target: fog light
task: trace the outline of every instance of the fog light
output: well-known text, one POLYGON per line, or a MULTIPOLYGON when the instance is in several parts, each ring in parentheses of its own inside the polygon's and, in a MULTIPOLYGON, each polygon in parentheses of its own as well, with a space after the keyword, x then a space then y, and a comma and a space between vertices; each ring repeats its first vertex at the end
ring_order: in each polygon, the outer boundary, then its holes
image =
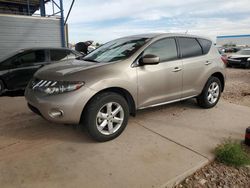
POLYGON ((63 116, 63 111, 58 109, 52 109, 49 113, 49 115, 53 118, 59 118, 63 116))

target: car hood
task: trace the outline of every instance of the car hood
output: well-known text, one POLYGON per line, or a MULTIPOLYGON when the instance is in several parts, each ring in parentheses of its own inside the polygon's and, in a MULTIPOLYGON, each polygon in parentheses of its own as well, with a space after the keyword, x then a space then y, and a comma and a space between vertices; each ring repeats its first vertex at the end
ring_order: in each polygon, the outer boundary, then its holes
POLYGON ((250 56, 250 55, 245 55, 235 54, 231 56, 228 58, 233 58, 231 59, 236 58, 249 58, 250 56))
POLYGON ((74 74, 79 72, 97 67, 103 66, 107 64, 108 63, 99 63, 86 61, 73 59, 74 60, 67 60, 51 64, 52 65, 48 65, 40 69, 35 73, 35 77, 46 79, 48 79, 52 77, 54 78, 58 78, 63 77, 74 74))

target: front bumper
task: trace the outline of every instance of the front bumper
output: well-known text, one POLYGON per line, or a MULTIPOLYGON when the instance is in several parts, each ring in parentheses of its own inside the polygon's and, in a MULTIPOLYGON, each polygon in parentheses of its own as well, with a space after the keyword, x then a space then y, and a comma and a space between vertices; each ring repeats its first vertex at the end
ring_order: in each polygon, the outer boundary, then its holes
POLYGON ((46 95, 41 93, 37 91, 35 91, 27 87, 25 91, 25 97, 27 101, 28 105, 31 110, 37 114, 38 114, 45 118, 46 120, 57 123, 70 124, 79 124, 81 119, 81 115, 83 110, 85 106, 89 100, 95 93, 95 91, 83 86, 83 87, 78 90, 62 94, 54 95, 46 95), (52 112, 61 112, 61 116, 51 116, 52 112))

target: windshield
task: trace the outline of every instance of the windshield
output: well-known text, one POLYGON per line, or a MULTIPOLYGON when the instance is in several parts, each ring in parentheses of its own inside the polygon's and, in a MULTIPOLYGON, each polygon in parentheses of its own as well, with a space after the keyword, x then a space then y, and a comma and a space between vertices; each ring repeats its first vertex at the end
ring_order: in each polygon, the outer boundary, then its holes
POLYGON ((85 56, 83 60, 97 62, 110 62, 114 61, 121 60, 125 59, 129 57, 133 54, 141 47, 147 42, 148 38, 121 38, 123 39, 119 39, 111 41, 105 44, 92 52, 86 56, 85 56))
POLYGON ((241 50, 237 52, 237 54, 244 55, 250 55, 250 50, 241 50))

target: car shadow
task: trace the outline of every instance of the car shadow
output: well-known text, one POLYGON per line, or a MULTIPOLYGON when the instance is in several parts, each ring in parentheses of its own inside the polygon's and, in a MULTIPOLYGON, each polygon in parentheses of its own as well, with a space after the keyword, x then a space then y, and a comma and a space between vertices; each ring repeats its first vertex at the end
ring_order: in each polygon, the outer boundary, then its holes
MULTIPOLYGON (((30 112, 27 107, 27 111, 11 113, 2 118, 4 122, 0 127, 0 143, 2 138, 11 140, 14 138, 15 141, 40 143, 41 142, 58 143, 58 142, 91 143, 95 143, 95 141, 90 138, 84 125, 69 125, 57 124, 49 122, 38 115, 30 112)), ((159 111, 167 114, 172 113, 176 114, 181 113, 185 110, 190 109, 190 108, 199 110, 201 109, 196 103, 195 99, 191 99, 184 101, 175 103, 147 109, 141 110, 138 111, 138 119, 142 116, 159 115, 159 111)), ((129 117, 132 121, 137 119, 137 115, 136 117, 129 117)))

